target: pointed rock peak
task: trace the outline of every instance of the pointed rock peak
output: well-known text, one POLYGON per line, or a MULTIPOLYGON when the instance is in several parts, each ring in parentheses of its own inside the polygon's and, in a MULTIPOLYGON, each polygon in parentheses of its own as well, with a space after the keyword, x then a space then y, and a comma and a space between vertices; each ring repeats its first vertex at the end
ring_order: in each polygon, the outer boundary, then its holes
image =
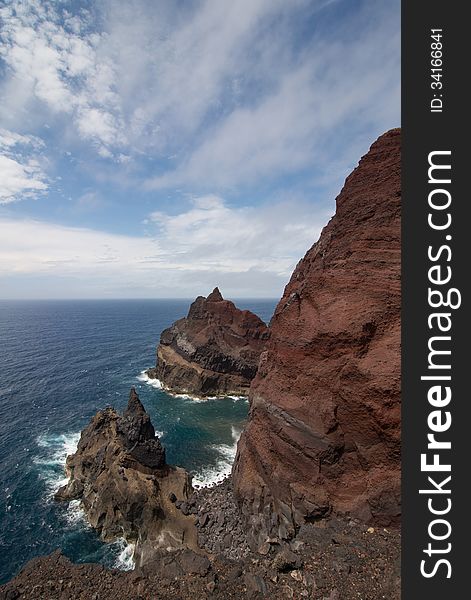
POLYGON ((224 300, 224 299, 218 287, 215 287, 213 291, 209 295, 206 299, 207 301, 212 302, 219 302, 224 300))
POLYGON ((132 416, 142 414, 146 414, 145 408, 141 402, 137 393, 133 386, 130 391, 127 409, 124 413, 124 416, 132 416))

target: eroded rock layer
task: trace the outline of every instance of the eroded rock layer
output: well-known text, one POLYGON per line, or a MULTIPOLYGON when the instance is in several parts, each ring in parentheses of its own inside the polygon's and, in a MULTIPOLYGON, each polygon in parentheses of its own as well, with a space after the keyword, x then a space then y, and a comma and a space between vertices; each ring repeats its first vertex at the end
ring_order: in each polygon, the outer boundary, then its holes
POLYGON ((90 524, 99 531, 104 541, 112 541, 123 536, 127 541, 136 543, 135 556, 137 564, 143 565, 152 558, 158 548, 196 547, 196 531, 192 517, 183 515, 175 506, 175 500, 186 501, 192 491, 190 476, 184 469, 167 465, 165 458, 165 451, 155 433, 154 428, 134 388, 130 392, 128 406, 122 415, 112 408, 107 408, 97 413, 82 432, 76 453, 67 457, 66 470, 69 482, 57 492, 56 499, 65 501, 80 499, 90 524))
POLYGON ((207 298, 200 296, 192 303, 187 317, 179 320, 162 332, 157 352, 156 367, 147 371, 150 377, 159 379, 165 388, 174 393, 185 393, 198 396, 205 396, 248 393, 249 386, 257 370, 260 354, 264 347, 268 336, 268 328, 255 314, 247 310, 240 310, 230 301, 224 299, 217 287, 207 298))
POLYGON ((400 130, 395 129, 380 137, 348 178, 336 202, 336 214, 324 229, 319 239, 297 266, 276 309, 266 351, 261 355, 259 371, 251 386, 249 422, 240 439, 233 472, 236 495, 245 515, 255 530, 289 537, 302 522, 315 520, 333 511, 386 525, 397 522, 400 515, 400 130))

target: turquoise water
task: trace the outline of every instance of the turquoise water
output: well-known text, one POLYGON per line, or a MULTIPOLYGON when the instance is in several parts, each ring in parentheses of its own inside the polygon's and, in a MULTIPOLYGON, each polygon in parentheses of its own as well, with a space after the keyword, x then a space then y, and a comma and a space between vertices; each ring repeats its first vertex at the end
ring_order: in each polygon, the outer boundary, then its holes
MULTIPOLYGON (((62 505, 53 501, 52 496, 64 478, 63 467, 66 455, 74 450, 79 433, 96 411, 110 404, 121 410, 125 406, 130 387, 135 386, 167 450, 167 461, 186 467, 193 475, 195 484, 202 485, 216 481, 229 472, 237 439, 247 417, 248 405, 244 398, 228 398, 198 402, 189 398, 170 396, 147 381, 141 372, 154 364, 155 347, 162 329, 187 313, 189 301, 179 300, 75 301, 0 302, 0 583, 8 580, 32 557, 50 552, 59 547, 75 562, 93 561, 116 566, 126 566, 129 560, 124 543, 103 544, 85 522, 77 503, 62 505)), ((268 323, 275 306, 275 300, 237 300, 238 306, 252 310, 268 323)))

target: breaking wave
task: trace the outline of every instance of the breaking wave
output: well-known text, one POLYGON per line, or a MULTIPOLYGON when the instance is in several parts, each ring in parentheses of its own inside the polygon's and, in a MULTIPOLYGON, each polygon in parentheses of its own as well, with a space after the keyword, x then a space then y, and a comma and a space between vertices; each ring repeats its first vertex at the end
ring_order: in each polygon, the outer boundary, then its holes
POLYGON ((205 467, 199 471, 193 474, 193 486, 198 489, 204 487, 212 487, 221 483, 230 475, 237 450, 237 444, 241 434, 241 431, 232 426, 231 431, 233 444, 215 444, 210 447, 217 451, 219 456, 214 465, 209 467, 205 467))
POLYGON ((39 467, 39 476, 45 482, 47 499, 50 499, 60 487, 66 484, 68 480, 64 470, 66 459, 68 455, 75 453, 80 437, 80 432, 74 432, 65 434, 48 434, 42 435, 37 438, 37 445, 42 450, 39 456, 33 459, 34 463, 39 467))
POLYGON ((112 545, 118 553, 115 561, 113 566, 119 570, 126 571, 133 570, 135 566, 134 555, 135 548, 135 544, 129 543, 122 537, 112 544, 112 545))
POLYGON ((152 378, 147 374, 147 370, 143 370, 136 378, 137 380, 157 389, 161 389, 167 394, 173 397, 191 401, 194 402, 204 402, 213 400, 217 400, 225 398, 231 399, 234 401, 242 400, 248 403, 248 397, 243 395, 235 395, 235 394, 208 396, 201 397, 186 393, 175 393, 165 388, 160 380, 156 378, 152 378))
POLYGON ((149 377, 145 369, 137 376, 137 380, 145 383, 148 385, 157 389, 162 389, 162 384, 159 379, 149 377))

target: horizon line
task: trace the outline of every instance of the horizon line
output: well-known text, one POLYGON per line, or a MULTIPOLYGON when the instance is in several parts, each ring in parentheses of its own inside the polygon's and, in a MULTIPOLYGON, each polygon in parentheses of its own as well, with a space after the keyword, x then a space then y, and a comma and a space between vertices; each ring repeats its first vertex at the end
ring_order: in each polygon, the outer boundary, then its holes
MULTIPOLYGON (((64 298, 0 298, 0 302, 11 302, 34 301, 133 301, 140 300, 138 301, 147 300, 151 301, 158 300, 193 300, 199 296, 185 297, 181 296, 173 297, 135 297, 131 298, 115 297, 104 297, 64 298)), ((281 298, 277 296, 231 296, 229 297, 224 297, 224 300, 228 300, 232 299, 237 300, 278 300, 281 298)))

